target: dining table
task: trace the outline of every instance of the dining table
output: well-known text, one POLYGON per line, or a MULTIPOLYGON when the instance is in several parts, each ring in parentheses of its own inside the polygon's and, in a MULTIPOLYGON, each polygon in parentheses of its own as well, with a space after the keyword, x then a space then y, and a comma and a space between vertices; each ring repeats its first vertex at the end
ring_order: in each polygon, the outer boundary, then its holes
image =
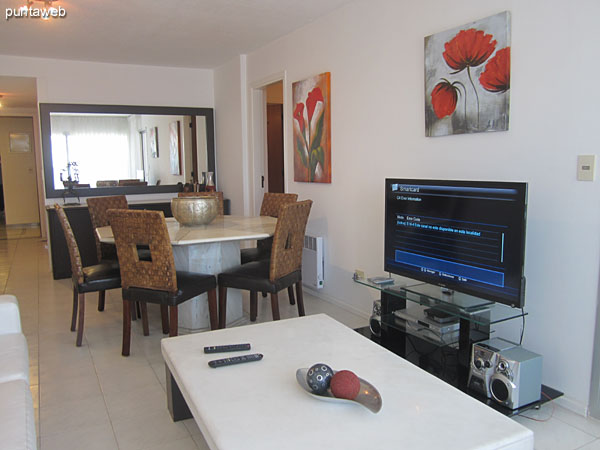
MULTIPOLYGON (((242 241, 267 239, 274 234, 277 219, 269 216, 246 216, 225 215, 216 217, 210 224, 195 226, 183 226, 174 218, 165 218, 173 250, 175 269, 217 275, 226 270, 241 264, 240 251, 242 241)), ((179 305, 178 324, 180 332, 187 333, 210 330, 207 298, 207 294, 203 294, 179 305)), ((243 319, 242 292, 236 289, 228 289, 227 310, 228 326, 243 319)), ((95 229, 101 243, 115 243, 110 225, 95 229)))

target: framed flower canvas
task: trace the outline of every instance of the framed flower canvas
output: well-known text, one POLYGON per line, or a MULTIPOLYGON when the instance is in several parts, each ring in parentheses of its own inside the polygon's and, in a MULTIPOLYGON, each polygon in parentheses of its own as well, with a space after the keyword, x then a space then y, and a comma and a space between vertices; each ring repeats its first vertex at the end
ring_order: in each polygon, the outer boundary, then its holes
POLYGON ((180 126, 180 121, 174 121, 169 124, 169 131, 170 153, 170 166, 172 175, 182 175, 181 158, 181 149, 180 126))
POLYGON ((426 136, 435 136, 492 131, 507 131, 509 124, 510 65, 510 13, 506 11, 454 29, 425 37, 425 108, 426 136))
POLYGON ((158 158, 159 156, 158 143, 158 127, 151 127, 149 130, 149 141, 150 153, 153 158, 158 158))
POLYGON ((331 140, 330 117, 331 106, 330 91, 330 73, 327 72, 305 80, 292 83, 293 109, 294 163, 294 181, 307 182, 331 183, 331 140))

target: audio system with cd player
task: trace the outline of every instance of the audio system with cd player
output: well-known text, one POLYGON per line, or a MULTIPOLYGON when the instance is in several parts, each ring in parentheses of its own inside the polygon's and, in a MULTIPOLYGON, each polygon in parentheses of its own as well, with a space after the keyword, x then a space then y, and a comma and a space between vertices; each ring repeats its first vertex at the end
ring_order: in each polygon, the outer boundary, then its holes
POLYGON ((542 356, 527 350, 516 344, 500 338, 493 338, 473 345, 468 383, 469 388, 511 409, 516 409, 536 401, 540 400, 541 390, 542 362, 542 356))

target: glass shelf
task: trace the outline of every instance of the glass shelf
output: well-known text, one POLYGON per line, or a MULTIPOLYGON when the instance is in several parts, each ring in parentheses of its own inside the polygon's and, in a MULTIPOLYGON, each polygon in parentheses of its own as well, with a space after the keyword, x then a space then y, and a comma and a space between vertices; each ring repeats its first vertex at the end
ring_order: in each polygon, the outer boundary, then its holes
POLYGON ((448 294, 443 292, 440 287, 425 283, 414 282, 413 285, 394 278, 394 284, 380 285, 361 278, 354 278, 354 282, 420 305, 437 308, 447 313, 476 324, 486 326, 522 317, 529 314, 523 310, 465 294, 456 292, 448 294))

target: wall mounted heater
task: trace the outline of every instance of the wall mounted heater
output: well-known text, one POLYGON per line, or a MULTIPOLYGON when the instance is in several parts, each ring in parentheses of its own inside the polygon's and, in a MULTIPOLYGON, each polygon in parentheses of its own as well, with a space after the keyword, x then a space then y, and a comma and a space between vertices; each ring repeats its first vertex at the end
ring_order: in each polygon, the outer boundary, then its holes
POLYGON ((321 289, 324 285, 324 262, 323 237, 318 237, 305 235, 302 262, 302 272, 303 284, 314 289, 321 289))

